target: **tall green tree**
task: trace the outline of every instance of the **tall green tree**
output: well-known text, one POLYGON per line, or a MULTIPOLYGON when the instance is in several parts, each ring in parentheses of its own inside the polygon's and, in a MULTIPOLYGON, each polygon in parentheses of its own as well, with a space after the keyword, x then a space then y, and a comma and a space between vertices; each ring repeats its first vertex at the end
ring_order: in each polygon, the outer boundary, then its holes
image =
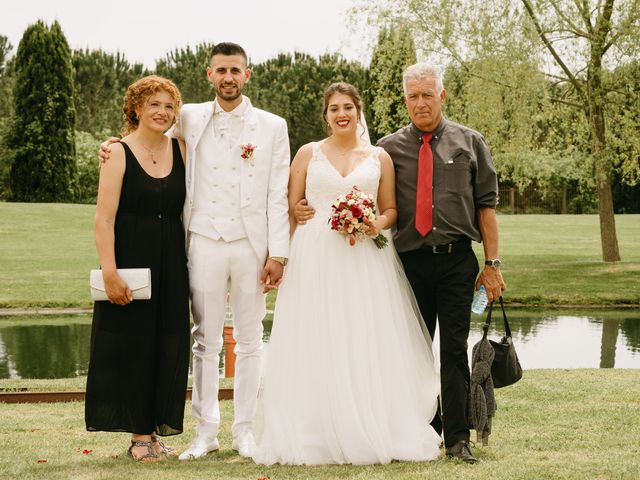
POLYGON ((8 117, 11 112, 11 75, 9 61, 11 52, 13 47, 6 36, 0 34, 0 119, 8 117))
POLYGON ((6 36, 0 35, 0 200, 5 200, 10 196, 9 177, 11 162, 10 150, 6 146, 5 140, 7 135, 12 109, 12 97, 11 93, 12 89, 13 79, 10 66, 10 55, 13 47, 6 36))
POLYGON ((614 171, 613 192, 615 211, 621 213, 640 213, 640 60, 618 68, 607 77, 607 82, 610 86, 611 90, 607 98, 608 105, 607 114, 607 138, 618 168, 614 171))
POLYGON ((74 71, 74 103, 76 111, 76 129, 93 134, 107 130, 112 135, 117 134, 123 124, 122 101, 127 88, 132 83, 147 73, 141 63, 130 64, 122 53, 118 52, 114 55, 100 50, 75 50, 72 55, 72 63, 74 71))
POLYGON ((193 50, 189 45, 185 48, 176 49, 166 54, 164 58, 160 59, 156 62, 155 73, 159 75, 170 79, 177 85, 181 92, 182 98, 184 103, 197 103, 212 100, 214 95, 213 89, 206 76, 206 69, 209 65, 210 61, 210 54, 214 44, 205 42, 198 44, 193 50))
POLYGON ((405 24, 394 24, 389 27, 384 27, 379 34, 377 44, 373 52, 368 74, 366 93, 366 103, 369 114, 369 128, 373 143, 383 136, 393 132, 410 121, 405 107, 402 82, 402 72, 410 65, 414 64, 417 60, 415 47, 411 31, 405 24))
MULTIPOLYGON (((568 96, 554 100, 569 104, 580 110, 589 132, 589 153, 593 157, 595 190, 597 191, 603 261, 616 261, 620 259, 613 210, 611 180, 616 161, 608 143, 606 118, 607 96, 611 87, 603 80, 607 70, 624 65, 637 58, 640 51, 640 0, 525 0, 506 2, 499 0, 469 0, 444 3, 438 0, 371 0, 359 9, 373 15, 376 22, 383 25, 397 18, 409 22, 424 54, 448 63, 467 65, 469 61, 498 53, 525 51, 528 55, 548 77, 568 86, 568 96)), ((502 76, 492 78, 497 82, 504 81, 502 76)), ((508 76, 509 70, 503 69, 504 76, 508 76)))
POLYGON ((573 89, 573 100, 583 112, 589 127, 591 152, 594 158, 596 187, 598 196, 603 261, 620 261, 615 222, 612 189, 612 177, 614 165, 607 137, 606 118, 608 87, 606 80, 607 65, 623 65, 640 52, 640 2, 636 0, 596 0, 577 2, 566 0, 520 0, 540 40, 558 68, 562 77, 573 89))
POLYGON ((8 147, 12 150, 13 156, 10 178, 13 201, 48 202, 71 201, 75 198, 76 178, 74 135, 75 114, 73 102, 73 75, 70 49, 60 26, 56 21, 49 27, 41 20, 26 29, 18 47, 15 61, 14 114, 8 137, 8 147))

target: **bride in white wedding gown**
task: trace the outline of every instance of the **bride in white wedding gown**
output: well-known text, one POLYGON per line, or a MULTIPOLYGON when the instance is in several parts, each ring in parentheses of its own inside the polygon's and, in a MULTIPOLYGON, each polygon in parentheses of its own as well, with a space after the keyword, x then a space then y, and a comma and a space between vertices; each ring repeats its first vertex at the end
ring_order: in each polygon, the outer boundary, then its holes
POLYGON ((343 235, 331 229, 328 223, 332 203, 355 186, 375 197, 379 215, 368 233, 373 236, 396 223, 394 174, 391 160, 386 152, 361 140, 355 132, 362 106, 357 91, 350 84, 340 83, 331 85, 325 94, 324 115, 332 133, 326 140, 302 146, 292 163, 289 187, 290 209, 303 197, 316 209, 315 217, 304 225, 294 226, 289 261, 276 303, 273 327, 264 366, 263 386, 256 419, 254 460, 261 464, 358 464, 387 463, 393 460, 430 461, 438 457, 440 438, 429 424, 435 414, 439 385, 431 345, 412 292, 392 244, 380 250, 369 237, 350 246, 343 235))

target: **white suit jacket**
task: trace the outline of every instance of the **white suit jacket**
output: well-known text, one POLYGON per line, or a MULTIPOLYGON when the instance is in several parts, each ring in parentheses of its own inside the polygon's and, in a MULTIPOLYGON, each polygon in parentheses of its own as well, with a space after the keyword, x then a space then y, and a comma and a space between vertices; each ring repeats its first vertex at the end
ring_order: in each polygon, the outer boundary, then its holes
MULTIPOLYGON (((286 120, 271 113, 253 107, 248 98, 243 98, 248 103, 244 116, 244 126, 238 143, 234 148, 241 171, 240 191, 241 197, 241 213, 248 239, 259 258, 263 261, 269 256, 288 257, 289 243, 288 187, 290 152, 286 120), (256 147, 250 161, 242 158, 242 145, 252 144, 256 147)), ((213 114, 213 101, 197 104, 186 104, 181 107, 179 119, 169 134, 186 142, 186 197, 183 214, 184 229, 188 234, 195 189, 206 187, 194 177, 195 165, 198 161, 196 148, 213 114)))

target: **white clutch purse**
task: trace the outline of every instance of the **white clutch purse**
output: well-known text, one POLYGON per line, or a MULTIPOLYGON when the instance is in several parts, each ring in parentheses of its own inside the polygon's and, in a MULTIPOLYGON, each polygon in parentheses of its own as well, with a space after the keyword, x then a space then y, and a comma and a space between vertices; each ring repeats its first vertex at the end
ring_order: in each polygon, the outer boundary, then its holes
MULTIPOLYGON (((119 276, 126 282, 130 289, 134 300, 149 300, 151 297, 151 273, 149 268, 128 268, 117 270, 119 276)), ((95 301, 104 301, 108 300, 105 289, 102 273, 101 269, 94 269, 90 271, 90 280, 91 298, 95 301)))

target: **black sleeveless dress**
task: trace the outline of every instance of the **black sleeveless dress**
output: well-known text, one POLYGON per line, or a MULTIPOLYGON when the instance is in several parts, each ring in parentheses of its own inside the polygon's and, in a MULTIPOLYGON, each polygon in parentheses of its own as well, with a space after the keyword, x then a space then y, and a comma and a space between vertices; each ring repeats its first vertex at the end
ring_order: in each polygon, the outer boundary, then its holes
POLYGON ((154 178, 145 172, 125 142, 126 167, 115 224, 115 255, 117 268, 151 267, 152 295, 149 301, 135 300, 124 307, 104 301, 94 303, 91 347, 86 391, 85 414, 86 429, 90 431, 118 431, 142 434, 174 435, 182 432, 190 350, 189 292, 187 263, 181 214, 185 198, 185 170, 178 141, 172 139, 173 163, 171 174, 163 178, 154 178))

